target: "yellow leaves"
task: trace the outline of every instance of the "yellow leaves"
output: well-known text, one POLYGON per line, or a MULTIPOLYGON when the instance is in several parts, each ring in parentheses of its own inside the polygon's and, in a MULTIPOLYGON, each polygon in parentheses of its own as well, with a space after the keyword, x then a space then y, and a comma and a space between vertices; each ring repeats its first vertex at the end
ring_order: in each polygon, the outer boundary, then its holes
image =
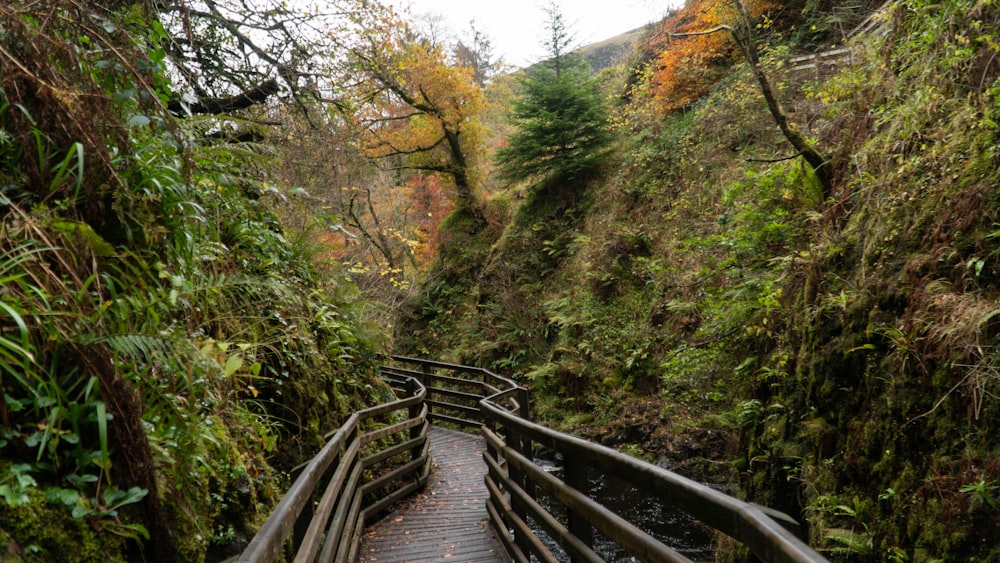
POLYGON ((371 269, 362 262, 356 262, 349 267, 347 271, 351 274, 356 275, 362 275, 367 274, 371 269))
POLYGON ((450 65, 442 48, 419 42, 397 42, 387 40, 383 43, 393 44, 393 49, 384 53, 384 59, 375 58, 368 60, 368 71, 387 92, 373 101, 359 116, 367 135, 362 144, 367 156, 377 158, 399 153, 413 159, 427 159, 431 162, 440 161, 442 152, 453 150, 445 141, 447 135, 461 133, 462 149, 468 152, 478 151, 482 136, 477 133, 476 116, 484 107, 483 95, 468 68, 450 65))

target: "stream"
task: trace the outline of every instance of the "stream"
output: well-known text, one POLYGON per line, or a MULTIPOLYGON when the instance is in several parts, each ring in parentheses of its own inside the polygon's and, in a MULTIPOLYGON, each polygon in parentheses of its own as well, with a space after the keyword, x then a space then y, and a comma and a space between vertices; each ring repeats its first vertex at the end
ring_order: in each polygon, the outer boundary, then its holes
MULTIPOLYGON (((590 496, 632 523, 693 561, 715 561, 715 548, 712 540, 714 532, 684 512, 664 505, 656 499, 628 484, 604 476, 592 470, 588 478, 590 496)), ((620 562, 640 561, 631 556, 595 529, 593 550, 607 561, 620 562)), ((538 502, 565 525, 566 521, 565 508, 539 490, 538 502)), ((540 529, 533 526, 536 533, 553 553, 561 560, 569 561, 568 555, 540 529)), ((562 479, 562 469, 550 460, 536 459, 535 463, 562 479)))

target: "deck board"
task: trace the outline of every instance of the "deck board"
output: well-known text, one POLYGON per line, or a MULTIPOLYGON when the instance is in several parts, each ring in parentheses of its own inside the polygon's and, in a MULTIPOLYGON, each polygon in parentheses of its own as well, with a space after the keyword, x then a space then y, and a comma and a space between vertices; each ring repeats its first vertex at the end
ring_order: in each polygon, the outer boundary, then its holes
POLYGON ((485 505, 488 495, 483 478, 487 468, 481 458, 486 444, 481 437, 436 427, 430 429, 431 452, 434 468, 426 490, 406 501, 383 520, 369 527, 359 558, 364 563, 424 562, 435 561, 454 563, 467 562, 506 562, 505 557, 488 524, 485 505))

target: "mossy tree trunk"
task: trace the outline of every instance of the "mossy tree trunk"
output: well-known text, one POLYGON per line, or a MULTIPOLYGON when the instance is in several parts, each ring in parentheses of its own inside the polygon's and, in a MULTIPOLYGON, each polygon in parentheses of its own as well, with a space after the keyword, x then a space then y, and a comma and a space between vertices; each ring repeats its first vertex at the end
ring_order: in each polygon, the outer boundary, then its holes
POLYGON ((761 65, 759 52, 756 45, 751 18, 742 0, 731 0, 738 13, 738 20, 736 26, 720 25, 709 30, 687 33, 670 33, 671 36, 680 37, 711 34, 721 32, 728 32, 738 45, 757 81, 770 113, 785 138, 798 152, 796 156, 802 156, 811 167, 822 186, 824 199, 828 198, 832 193, 832 170, 829 160, 790 123, 775 95, 768 78, 761 65))
POLYGON ((759 54, 753 33, 753 27, 750 17, 742 0, 731 0, 739 13, 739 29, 728 29, 744 55, 758 83, 772 117, 785 137, 793 147, 809 164, 822 185, 824 198, 830 197, 832 190, 832 174, 828 159, 789 122, 774 93, 767 76, 761 67, 759 54))

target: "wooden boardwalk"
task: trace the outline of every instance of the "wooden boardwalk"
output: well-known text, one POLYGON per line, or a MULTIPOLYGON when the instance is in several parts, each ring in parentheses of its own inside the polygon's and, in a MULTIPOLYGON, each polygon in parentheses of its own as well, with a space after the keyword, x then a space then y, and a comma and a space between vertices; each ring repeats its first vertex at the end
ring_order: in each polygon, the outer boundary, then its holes
POLYGON ((503 562, 507 560, 489 527, 485 505, 488 495, 483 479, 486 469, 482 456, 486 442, 479 436, 434 427, 430 428, 431 456, 435 466, 426 490, 409 500, 387 517, 369 528, 360 555, 360 561, 368 563, 441 561, 451 563, 472 562, 503 562))

